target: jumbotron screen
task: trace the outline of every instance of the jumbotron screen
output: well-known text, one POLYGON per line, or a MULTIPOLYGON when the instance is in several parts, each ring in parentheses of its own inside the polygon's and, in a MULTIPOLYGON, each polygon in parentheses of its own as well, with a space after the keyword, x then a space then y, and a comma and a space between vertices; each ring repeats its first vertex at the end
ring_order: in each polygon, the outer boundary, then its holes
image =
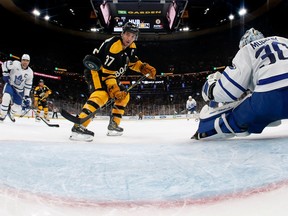
POLYGON ((167 10, 167 4, 156 4, 142 3, 140 8, 135 5, 126 3, 124 4, 115 4, 111 6, 114 13, 112 16, 112 20, 111 25, 112 23, 113 32, 122 32, 122 26, 127 22, 131 22, 137 25, 141 32, 159 32, 167 30, 169 25, 168 21, 165 17, 167 10))
POLYGON ((104 1, 91 0, 93 8, 97 11, 100 16, 103 27, 110 32, 114 33, 121 32, 124 24, 128 22, 132 22, 138 26, 141 32, 153 33, 164 32, 170 32, 174 31, 179 21, 181 14, 184 10, 188 1, 163 1, 163 3, 159 3, 162 1, 149 0, 137 1, 127 1, 121 0, 115 1, 104 1))

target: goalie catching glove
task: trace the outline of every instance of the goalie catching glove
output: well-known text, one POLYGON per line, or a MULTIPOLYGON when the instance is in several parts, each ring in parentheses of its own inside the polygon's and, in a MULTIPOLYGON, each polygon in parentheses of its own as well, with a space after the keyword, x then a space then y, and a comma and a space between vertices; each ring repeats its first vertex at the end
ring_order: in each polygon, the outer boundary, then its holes
POLYGON ((143 63, 140 69, 140 72, 144 75, 149 74, 148 78, 150 79, 154 79, 156 75, 156 69, 152 66, 147 63, 143 63))
POLYGON ((116 100, 120 100, 124 99, 127 95, 128 93, 125 91, 121 91, 118 85, 116 84, 114 84, 110 86, 109 85, 108 90, 109 95, 111 98, 115 98, 116 100))
POLYGON ((214 98, 213 94, 213 90, 216 84, 216 82, 220 79, 222 74, 218 71, 214 73, 209 75, 207 78, 207 80, 204 84, 202 88, 202 96, 204 100, 205 101, 207 102, 213 100, 214 98))

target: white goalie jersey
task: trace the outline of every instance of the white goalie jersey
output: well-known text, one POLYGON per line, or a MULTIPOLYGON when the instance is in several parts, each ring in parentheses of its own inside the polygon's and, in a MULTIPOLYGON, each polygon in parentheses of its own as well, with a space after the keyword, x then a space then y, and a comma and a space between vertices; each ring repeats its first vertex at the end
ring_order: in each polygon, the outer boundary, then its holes
POLYGON ((22 69, 21 64, 21 62, 14 60, 15 61, 8 60, 2 64, 3 77, 9 77, 9 83, 14 87, 17 92, 24 92, 24 95, 29 95, 30 92, 32 87, 33 81, 33 73, 32 69, 28 66, 27 69, 22 69))
POLYGON ((215 87, 213 90, 213 95, 216 102, 229 102, 237 100, 247 90, 258 92, 264 92, 273 90, 288 86, 288 40, 282 37, 275 36, 253 41, 240 49, 232 61, 233 67, 226 67, 220 79, 216 83, 215 87))

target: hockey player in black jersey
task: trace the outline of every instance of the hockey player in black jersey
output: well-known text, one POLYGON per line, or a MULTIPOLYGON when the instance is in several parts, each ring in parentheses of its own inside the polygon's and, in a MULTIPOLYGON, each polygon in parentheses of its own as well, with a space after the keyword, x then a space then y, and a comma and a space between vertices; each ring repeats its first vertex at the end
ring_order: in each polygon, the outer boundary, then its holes
POLYGON ((35 88, 33 93, 34 95, 34 106, 37 110, 37 112, 35 116, 35 119, 37 122, 40 121, 40 114, 43 109, 44 115, 44 119, 49 122, 48 112, 49 114, 47 99, 52 92, 50 88, 46 85, 44 84, 44 80, 42 79, 40 79, 37 86, 35 88))
MULTIPOLYGON (((132 23, 127 22, 123 27, 123 30, 120 36, 114 36, 104 41, 96 52, 92 62, 88 55, 89 60, 84 59, 84 65, 91 70, 85 70, 86 80, 93 92, 91 94, 89 98, 83 107, 79 117, 84 118, 88 115, 95 112, 99 108, 106 104, 110 98, 114 98, 115 100, 113 107, 110 121, 108 127, 108 131, 107 135, 122 135, 124 129, 119 126, 126 106, 130 100, 130 96, 128 92, 124 91, 126 89, 119 86, 118 78, 125 73, 128 68, 136 72, 142 73, 143 75, 149 74, 148 78, 154 79, 156 74, 156 69, 152 66, 139 60, 136 54, 136 44, 133 42, 137 39, 139 32, 138 27, 132 23)), ((93 139, 94 133, 86 128, 91 121, 91 118, 81 124, 74 124, 70 138, 72 140, 79 140, 92 141, 93 139)))

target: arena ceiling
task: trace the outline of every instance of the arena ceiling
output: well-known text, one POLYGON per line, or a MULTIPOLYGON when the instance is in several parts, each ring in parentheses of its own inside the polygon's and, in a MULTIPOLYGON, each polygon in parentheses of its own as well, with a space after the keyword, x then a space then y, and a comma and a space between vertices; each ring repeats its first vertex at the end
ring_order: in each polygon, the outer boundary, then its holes
POLYGON ((143 30, 138 40, 162 40, 184 39, 221 30, 233 26, 238 25, 243 21, 248 22, 263 14, 281 2, 281 0, 251 0, 247 1, 241 0, 152 0, 140 0, 136 1, 130 0, 30 0, 0 0, 3 7, 11 11, 20 17, 29 20, 36 25, 41 25, 47 28, 55 31, 62 32, 89 39, 100 39, 107 38, 107 34, 109 35, 117 33, 118 20, 123 21, 131 20, 143 24, 143 30), (238 10, 244 7, 247 9, 247 15, 243 18, 238 15, 238 10), (175 13, 173 23, 167 22, 167 12, 175 13), (32 13, 35 8, 41 13, 37 17, 32 13), (234 20, 229 20, 229 14, 234 14, 234 20), (171 12, 171 5, 175 5, 176 10, 171 12), (49 20, 45 20, 45 15, 49 16, 49 20), (186 27, 187 31, 182 30, 186 27), (108 12, 108 15, 103 15, 108 12))

